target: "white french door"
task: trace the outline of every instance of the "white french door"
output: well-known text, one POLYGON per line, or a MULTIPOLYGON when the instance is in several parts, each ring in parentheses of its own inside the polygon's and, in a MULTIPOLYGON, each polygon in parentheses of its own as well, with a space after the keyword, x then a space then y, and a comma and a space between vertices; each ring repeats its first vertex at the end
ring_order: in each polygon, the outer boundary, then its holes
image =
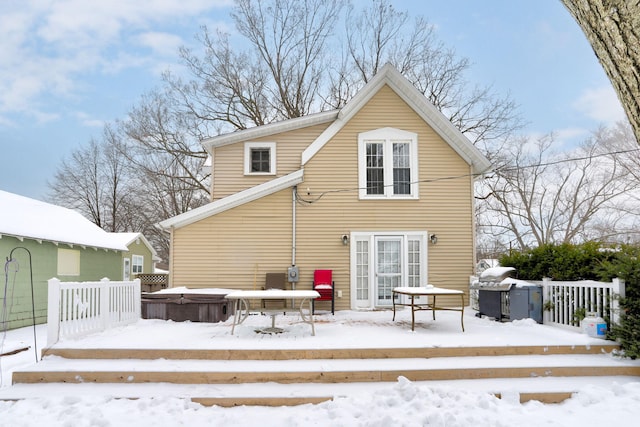
POLYGON ((375 306, 382 307, 387 306, 391 306, 393 295, 392 291, 394 287, 402 286, 402 244, 403 240, 402 236, 377 236, 375 239, 375 259, 374 263, 375 269, 375 279, 376 285, 374 290, 375 300, 375 306))
POLYGON ((392 291, 394 287, 403 286, 419 286, 427 282, 427 232, 351 232, 351 306, 355 309, 369 309, 390 307, 393 303, 392 291))

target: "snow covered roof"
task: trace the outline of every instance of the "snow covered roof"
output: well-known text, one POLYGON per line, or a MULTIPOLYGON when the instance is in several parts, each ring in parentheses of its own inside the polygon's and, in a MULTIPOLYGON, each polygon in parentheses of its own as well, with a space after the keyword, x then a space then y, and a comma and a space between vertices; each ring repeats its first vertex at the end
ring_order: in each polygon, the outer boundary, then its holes
POLYGON ((152 253, 152 257, 156 260, 160 259, 157 255, 157 253, 148 240, 144 236, 141 232, 113 232, 109 234, 111 234, 114 239, 117 243, 122 244, 127 247, 132 243, 138 239, 140 239, 143 243, 150 251, 152 253))
POLYGON ((127 246, 121 243, 111 235, 75 211, 55 205, 4 191, 0 190, 0 236, 7 235, 22 239, 26 238, 35 240, 106 249, 121 250, 127 250, 127 246))

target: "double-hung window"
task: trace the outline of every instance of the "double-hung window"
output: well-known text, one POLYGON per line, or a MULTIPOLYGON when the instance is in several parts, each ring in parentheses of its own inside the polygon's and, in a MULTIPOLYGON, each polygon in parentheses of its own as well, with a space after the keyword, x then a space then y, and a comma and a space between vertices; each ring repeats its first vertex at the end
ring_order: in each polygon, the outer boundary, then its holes
POLYGON ((276 144, 273 142, 246 142, 244 149, 244 173, 247 175, 274 175, 276 172, 276 144))
POLYGON ((132 272, 134 275, 137 274, 141 274, 143 273, 144 265, 144 257, 139 255, 132 255, 132 272))
POLYGON ((406 198, 410 199, 418 197, 417 154, 417 134, 393 128, 383 128, 359 134, 358 138, 359 164, 359 193, 361 199, 390 198, 406 198))

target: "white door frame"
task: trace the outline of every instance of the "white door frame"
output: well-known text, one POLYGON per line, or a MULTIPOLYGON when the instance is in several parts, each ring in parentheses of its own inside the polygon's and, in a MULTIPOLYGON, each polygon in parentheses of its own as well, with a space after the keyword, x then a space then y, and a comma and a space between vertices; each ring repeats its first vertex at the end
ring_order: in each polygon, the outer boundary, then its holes
POLYGON ((427 269, 428 261, 428 231, 366 231, 350 232, 350 281, 351 309, 369 309, 389 307, 392 305, 382 305, 378 303, 377 287, 378 281, 376 276, 377 260, 377 250, 376 243, 377 239, 392 238, 397 237, 401 242, 401 259, 402 265, 399 286, 418 286, 428 283, 427 269), (409 253, 416 250, 416 245, 419 249, 419 266, 414 265, 410 267, 410 263, 415 261, 415 257, 410 257, 409 253), (410 275, 410 269, 414 271, 414 275, 410 275), (415 275, 417 269, 419 276, 415 275))
POLYGON ((130 281, 131 269, 131 259, 129 258, 123 258, 123 281, 130 281))

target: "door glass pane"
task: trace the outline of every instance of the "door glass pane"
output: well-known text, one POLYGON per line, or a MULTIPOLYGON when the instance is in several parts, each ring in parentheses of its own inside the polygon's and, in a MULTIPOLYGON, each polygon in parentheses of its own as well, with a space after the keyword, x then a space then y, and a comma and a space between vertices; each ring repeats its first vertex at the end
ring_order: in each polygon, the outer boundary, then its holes
POLYGON ((365 240, 357 240, 356 245, 356 300, 369 300, 369 262, 368 264, 369 256, 369 242, 365 240))
POLYGON ((401 238, 380 238, 377 243, 377 305, 391 305, 392 301, 392 289, 401 285, 401 238))
POLYGON ((407 274, 408 280, 408 286, 413 287, 419 287, 421 284, 420 242, 420 240, 416 239, 410 239, 408 242, 408 270, 407 274))

